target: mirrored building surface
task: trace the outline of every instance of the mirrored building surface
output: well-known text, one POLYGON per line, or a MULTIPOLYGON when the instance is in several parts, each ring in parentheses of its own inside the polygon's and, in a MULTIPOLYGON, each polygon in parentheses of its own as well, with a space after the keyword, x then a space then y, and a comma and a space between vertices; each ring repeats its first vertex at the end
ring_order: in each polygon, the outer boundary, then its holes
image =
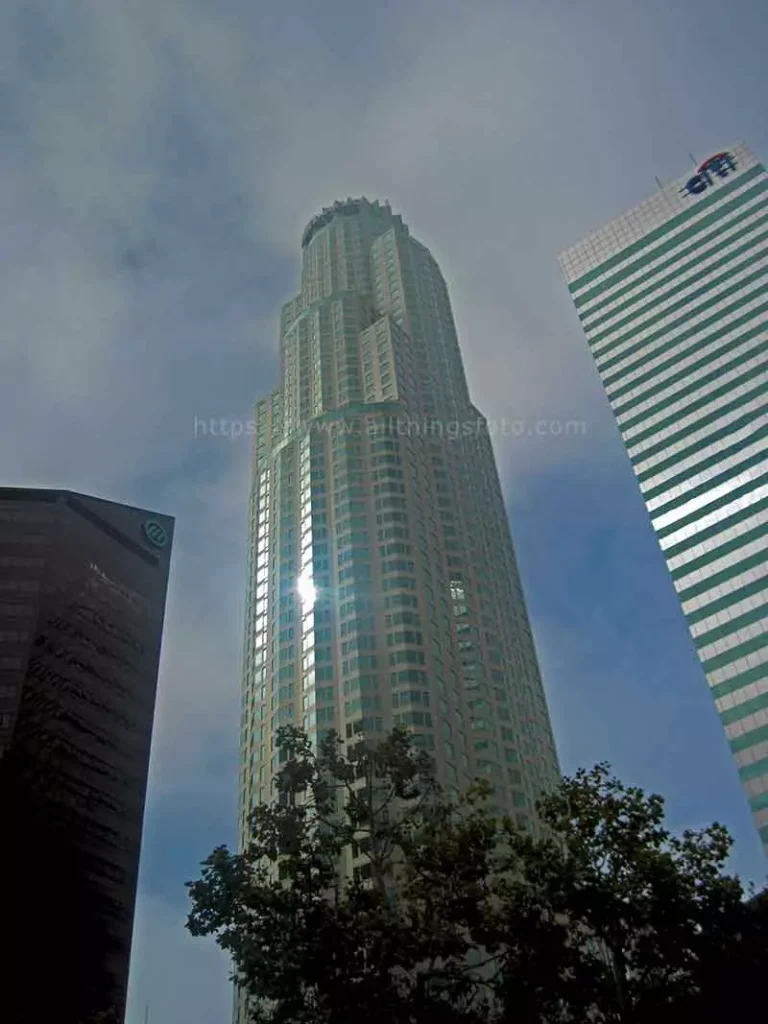
POLYGON ((173 525, 170 517, 66 491, 4 488, 0 490, 0 820, 2 824, 1 915, 3 982, 0 988, 0 1018, 10 1023, 54 1021, 60 1024, 80 1024, 109 1009, 121 1023, 124 1014, 145 795, 173 525))

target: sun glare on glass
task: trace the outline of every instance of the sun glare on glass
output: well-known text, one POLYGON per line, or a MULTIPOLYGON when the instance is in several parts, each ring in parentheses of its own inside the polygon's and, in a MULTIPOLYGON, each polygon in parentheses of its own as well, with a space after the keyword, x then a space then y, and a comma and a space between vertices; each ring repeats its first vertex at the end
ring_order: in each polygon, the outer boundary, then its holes
POLYGON ((314 606, 316 598, 316 590, 309 570, 305 570, 298 579, 297 588, 303 609, 308 610, 314 606))

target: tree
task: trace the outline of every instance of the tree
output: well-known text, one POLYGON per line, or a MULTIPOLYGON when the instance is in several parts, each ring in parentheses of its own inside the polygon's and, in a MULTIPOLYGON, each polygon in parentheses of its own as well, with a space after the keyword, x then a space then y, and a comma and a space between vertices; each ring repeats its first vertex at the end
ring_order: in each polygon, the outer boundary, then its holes
POLYGON ((755 994, 766 947, 768 902, 745 899, 739 881, 722 873, 731 838, 720 825, 674 837, 664 826, 662 798, 622 785, 603 764, 567 779, 538 806, 548 837, 540 839, 487 811, 490 786, 479 783, 458 802, 447 800, 435 783, 428 756, 413 751, 407 734, 399 729, 375 746, 360 742, 345 754, 335 733, 326 738, 316 755, 304 733, 289 727, 277 735, 284 762, 276 778, 276 800, 253 811, 250 842, 240 855, 220 846, 204 863, 201 879, 188 884, 193 905, 187 926, 194 935, 212 934, 232 956, 236 981, 252 998, 254 1024, 343 1024, 361 1014, 372 1024, 614 1024, 664 1024, 668 1021, 713 1019, 715 965, 755 994))
MULTIPOLYGON (((538 810, 552 837, 537 841, 504 827, 509 851, 493 884, 496 900, 495 917, 485 923, 483 938, 490 944, 495 931, 501 962, 499 990, 509 1014, 526 998, 535 1020, 652 1023, 702 1018, 706 1007, 705 993, 713 987, 708 972, 743 929, 746 910, 740 881, 723 873, 732 840, 720 824, 674 836, 664 826, 664 799, 624 785, 610 774, 608 766, 602 763, 589 771, 579 771, 541 802, 538 810)), ((734 955, 744 967, 744 956, 734 955)))
POLYGON ((232 955, 236 979, 254 1000, 253 1020, 259 1024, 346 1024, 358 1012, 371 1022, 455 1024, 487 1021, 487 998, 477 966, 470 964, 471 936, 494 846, 494 824, 478 805, 481 794, 470 794, 458 808, 444 802, 433 780, 428 756, 412 752, 407 734, 398 729, 376 746, 360 743, 344 757, 335 733, 326 738, 316 756, 304 734, 289 726, 279 731, 278 742, 287 758, 276 779, 278 800, 255 810, 251 821, 252 839, 241 855, 220 847, 204 862, 201 880, 189 884, 193 907, 188 924, 193 935, 215 934, 220 945, 232 955), (344 883, 339 863, 354 850, 363 857, 350 880, 344 883))
POLYGON ((706 944, 698 965, 698 997, 695 1003, 695 1019, 706 1024, 731 1019, 740 1009, 747 1020, 764 1000, 765 988, 765 965, 768 960, 768 888, 757 895, 753 894, 737 908, 727 933, 706 944))

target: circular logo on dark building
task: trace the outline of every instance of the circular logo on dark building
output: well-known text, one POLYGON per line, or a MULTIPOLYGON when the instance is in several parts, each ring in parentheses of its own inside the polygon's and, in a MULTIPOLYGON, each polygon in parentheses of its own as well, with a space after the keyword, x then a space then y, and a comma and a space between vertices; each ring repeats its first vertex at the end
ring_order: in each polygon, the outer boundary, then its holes
POLYGON ((158 549, 164 548, 168 542, 168 535, 164 527, 158 522, 154 520, 148 520, 143 523, 142 532, 145 538, 149 544, 158 549))

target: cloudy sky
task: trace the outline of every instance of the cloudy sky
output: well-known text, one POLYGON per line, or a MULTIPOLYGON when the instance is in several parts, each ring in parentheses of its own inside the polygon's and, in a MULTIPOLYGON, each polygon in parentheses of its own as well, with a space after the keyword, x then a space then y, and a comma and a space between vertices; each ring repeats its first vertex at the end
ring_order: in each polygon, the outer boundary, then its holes
POLYGON ((195 420, 248 418, 251 403, 276 384, 277 309, 296 289, 301 228, 323 205, 354 194, 390 200, 439 259, 452 294, 473 397, 488 416, 524 422, 584 423, 578 433, 498 439, 497 451, 564 769, 608 759, 627 781, 664 792, 675 827, 724 821, 737 839, 732 866, 748 879, 762 880, 766 868, 702 674, 557 266, 556 254, 674 177, 710 153, 742 140, 767 159, 768 11, 761 0, 619 0, 395 1, 387 7, 348 0, 215 0, 6 0, 0 7, 0 470, 3 483, 68 487, 174 514, 177 528, 148 800, 128 1023, 142 1024, 147 1003, 152 1024, 229 1024, 228 966, 212 946, 184 934, 185 882, 215 844, 233 839, 248 450, 246 442, 195 436, 195 420))

